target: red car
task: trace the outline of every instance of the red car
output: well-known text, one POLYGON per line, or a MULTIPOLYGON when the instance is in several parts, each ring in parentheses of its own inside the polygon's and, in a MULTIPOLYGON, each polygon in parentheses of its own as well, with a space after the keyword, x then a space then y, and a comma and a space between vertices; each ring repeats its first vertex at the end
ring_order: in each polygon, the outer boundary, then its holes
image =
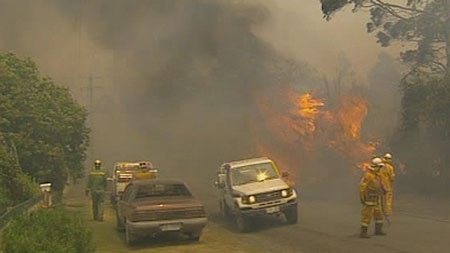
POLYGON ((118 229, 122 231, 125 230, 126 242, 130 245, 134 243, 139 237, 152 236, 163 233, 179 233, 187 235, 190 240, 199 241, 203 229, 207 223, 206 213, 203 204, 192 195, 189 189, 184 182, 178 180, 166 179, 133 180, 127 185, 121 198, 118 202, 116 212, 118 229))

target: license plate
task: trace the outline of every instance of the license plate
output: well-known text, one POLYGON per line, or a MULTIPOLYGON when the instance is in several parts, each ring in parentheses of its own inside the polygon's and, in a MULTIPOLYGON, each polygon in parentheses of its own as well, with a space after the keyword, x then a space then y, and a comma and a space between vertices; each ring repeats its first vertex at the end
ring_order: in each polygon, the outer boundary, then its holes
POLYGON ((280 211, 279 206, 273 206, 275 207, 270 207, 266 208, 266 213, 270 214, 272 213, 276 213, 280 211))
POLYGON ((177 231, 181 229, 181 224, 177 224, 179 223, 175 224, 165 224, 160 226, 161 231, 177 231))

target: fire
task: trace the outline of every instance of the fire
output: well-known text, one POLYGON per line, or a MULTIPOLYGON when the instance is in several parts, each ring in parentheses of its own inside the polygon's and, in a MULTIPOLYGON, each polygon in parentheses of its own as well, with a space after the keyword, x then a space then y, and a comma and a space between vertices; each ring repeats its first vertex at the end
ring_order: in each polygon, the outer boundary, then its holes
POLYGON ((310 169, 323 167, 320 154, 325 150, 332 150, 338 158, 349 162, 362 171, 370 164, 366 161, 371 158, 379 145, 379 141, 365 142, 361 139, 361 128, 368 113, 368 102, 363 96, 349 93, 338 97, 336 105, 332 107, 326 104, 324 99, 319 98, 312 93, 299 93, 287 86, 278 86, 279 90, 274 91, 273 97, 266 96, 256 93, 256 97, 260 111, 266 121, 267 130, 271 133, 262 134, 270 137, 256 139, 257 153, 273 157, 283 168, 297 168, 301 165, 310 169), (282 107, 272 98, 277 96, 284 98, 282 107))
POLYGON ((324 103, 321 101, 312 97, 313 96, 309 93, 305 93, 307 94, 300 95, 298 99, 298 103, 299 109, 298 111, 300 115, 301 116, 305 118, 315 118, 319 111, 318 108, 324 106, 324 103))
POLYGON ((342 97, 340 106, 337 112, 337 116, 340 124, 342 125, 344 134, 349 136, 354 139, 359 139, 361 127, 364 120, 367 115, 368 111, 368 104, 366 100, 361 97, 355 96, 351 96, 347 95, 342 97))
POLYGON ((368 112, 368 103, 362 96, 348 94, 343 96, 342 96, 336 109, 334 115, 336 115, 334 123, 332 122, 333 126, 338 128, 333 131, 333 137, 329 142, 330 147, 331 147, 351 161, 353 161, 360 170, 365 168, 364 163, 368 158, 372 157, 380 143, 375 141, 369 142, 363 142, 361 139, 361 127, 368 112))
POLYGON ((305 93, 307 94, 300 95, 298 99, 298 113, 302 118, 306 120, 306 129, 311 132, 315 131, 316 127, 315 125, 315 121, 319 112, 319 108, 325 105, 322 101, 321 101, 312 97, 313 96, 309 93, 305 93))
POLYGON ((323 102, 317 99, 313 98, 311 94, 299 94, 292 89, 286 86, 285 86, 278 90, 279 95, 285 98, 285 102, 281 106, 270 100, 272 98, 257 93, 256 97, 259 109, 264 116, 267 125, 271 133, 275 135, 277 140, 285 144, 294 145, 300 141, 302 141, 305 145, 309 145, 303 140, 316 130, 315 121, 320 114, 319 107, 324 106, 323 102))

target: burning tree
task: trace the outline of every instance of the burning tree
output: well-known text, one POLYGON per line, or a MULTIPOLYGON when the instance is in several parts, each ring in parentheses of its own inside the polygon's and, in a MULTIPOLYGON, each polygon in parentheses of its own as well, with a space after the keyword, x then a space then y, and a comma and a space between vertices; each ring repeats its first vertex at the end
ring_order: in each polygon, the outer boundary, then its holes
POLYGON ((373 156, 376 150, 378 142, 364 142, 361 135, 361 129, 368 112, 368 102, 362 93, 347 91, 342 94, 333 106, 328 105, 325 100, 316 96, 314 92, 301 93, 296 91, 288 85, 279 85, 277 94, 284 97, 284 106, 276 107, 276 101, 268 96, 257 95, 261 112, 266 120, 268 134, 264 135, 257 140, 258 151, 271 156, 282 162, 282 166, 289 169, 292 174, 296 175, 300 173, 309 180, 313 182, 339 174, 345 175, 359 171, 364 168, 364 163, 373 156))

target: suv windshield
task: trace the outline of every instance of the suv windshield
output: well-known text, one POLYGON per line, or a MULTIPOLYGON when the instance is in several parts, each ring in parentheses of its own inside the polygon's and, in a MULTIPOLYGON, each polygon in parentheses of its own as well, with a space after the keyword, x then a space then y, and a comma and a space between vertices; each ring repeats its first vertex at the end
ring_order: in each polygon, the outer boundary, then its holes
POLYGON ((230 170, 230 179, 232 185, 240 185, 255 182, 259 182, 272 179, 279 178, 279 176, 272 163, 268 162, 267 163, 255 164, 232 168, 230 170))

